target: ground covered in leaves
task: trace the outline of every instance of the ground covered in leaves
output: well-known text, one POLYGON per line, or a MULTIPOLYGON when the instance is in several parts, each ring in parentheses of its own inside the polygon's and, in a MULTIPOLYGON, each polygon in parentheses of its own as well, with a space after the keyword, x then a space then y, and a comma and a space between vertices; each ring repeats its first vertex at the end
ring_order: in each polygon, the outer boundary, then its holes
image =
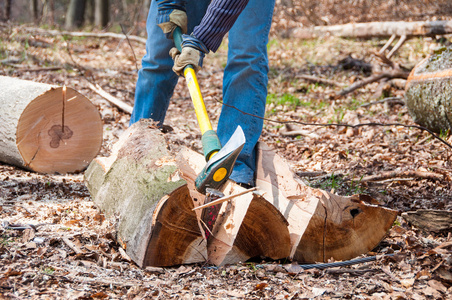
MULTIPOLYGON (((106 219, 93 203, 83 181, 83 174, 45 175, 32 173, 0 163, 0 296, 9 299, 141 299, 146 298, 173 299, 308 299, 312 298, 389 299, 447 299, 452 293, 452 238, 450 232, 431 232, 413 226, 400 216, 387 236, 376 249, 364 256, 378 255, 377 261, 347 267, 304 271, 295 263, 284 261, 275 262, 257 261, 217 268, 209 265, 194 265, 169 268, 138 269, 116 242, 114 222, 106 219), (396 253, 392 258, 382 255, 396 253)), ((279 38, 273 33, 269 44, 270 76, 267 113, 262 140, 286 159, 306 184, 343 195, 362 193, 370 195, 382 205, 405 212, 421 209, 452 210, 452 149, 425 131, 396 125, 382 126, 391 123, 414 125, 403 103, 404 81, 399 79, 368 85, 342 97, 336 97, 346 86, 389 68, 374 55, 385 44, 385 40, 361 40, 330 38, 305 41, 279 38), (354 125, 368 122, 381 125, 349 127, 331 125, 337 123, 354 125), (305 74, 334 82, 316 83, 306 79, 305 74)), ((100 155, 108 155, 112 145, 128 126, 129 115, 119 110, 88 87, 88 82, 96 83, 112 95, 132 105, 137 68, 144 53, 144 44, 117 39, 83 38, 37 34, 25 26, 0 25, 0 75, 72 87, 90 98, 100 111, 104 122, 104 142, 100 155)), ((177 86, 165 123, 174 129, 168 133, 174 142, 200 151, 200 135, 187 90, 181 80, 177 86)), ((198 75, 208 110, 215 124, 222 106, 222 71, 226 62, 226 42, 218 52, 205 59, 205 67, 198 75)), ((391 60, 409 69, 437 47, 450 45, 452 37, 418 38, 407 41, 391 60)), ((450 144, 452 139, 448 133, 439 136, 450 144)))

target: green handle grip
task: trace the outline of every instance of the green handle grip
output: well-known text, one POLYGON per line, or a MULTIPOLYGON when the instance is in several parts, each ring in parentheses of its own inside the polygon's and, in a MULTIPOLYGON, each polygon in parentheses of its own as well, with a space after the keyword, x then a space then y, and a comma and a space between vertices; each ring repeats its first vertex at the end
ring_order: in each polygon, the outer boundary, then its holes
POLYGON ((182 51, 182 49, 181 45, 183 40, 182 37, 182 31, 180 27, 176 27, 173 32, 173 39, 175 43, 176 48, 180 51, 182 51))

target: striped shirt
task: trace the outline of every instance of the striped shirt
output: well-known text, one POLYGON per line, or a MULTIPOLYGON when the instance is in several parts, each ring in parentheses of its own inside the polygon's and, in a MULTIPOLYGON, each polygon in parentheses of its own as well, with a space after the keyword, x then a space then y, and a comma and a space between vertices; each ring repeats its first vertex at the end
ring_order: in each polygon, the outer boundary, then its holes
POLYGON ((200 24, 194 28, 193 35, 204 43, 205 45, 210 51, 215 52, 219 47, 225 34, 231 29, 236 20, 247 4, 249 0, 212 0, 212 1, 207 10, 207 11, 200 24))

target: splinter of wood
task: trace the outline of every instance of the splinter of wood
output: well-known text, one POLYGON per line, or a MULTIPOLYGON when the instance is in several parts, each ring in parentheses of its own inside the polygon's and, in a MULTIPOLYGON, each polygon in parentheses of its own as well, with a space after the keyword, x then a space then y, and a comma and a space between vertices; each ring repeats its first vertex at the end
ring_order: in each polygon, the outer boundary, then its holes
POLYGON ((66 99, 66 85, 64 85, 62 89, 62 101, 63 99, 62 108, 63 106, 62 111, 62 133, 64 133, 64 117, 65 113, 66 99))
POLYGON ((229 200, 237 197, 248 193, 256 190, 258 188, 254 187, 232 195, 226 196, 208 203, 203 205, 201 205, 192 209, 193 211, 196 210, 201 209, 222 203, 229 200))

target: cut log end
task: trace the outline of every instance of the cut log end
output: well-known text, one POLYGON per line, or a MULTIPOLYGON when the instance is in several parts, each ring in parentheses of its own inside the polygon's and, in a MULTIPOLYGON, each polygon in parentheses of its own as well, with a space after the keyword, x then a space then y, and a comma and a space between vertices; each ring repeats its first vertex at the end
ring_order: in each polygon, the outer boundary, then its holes
POLYGON ((67 88, 66 93, 63 93, 63 88, 52 88, 37 97, 28 104, 21 114, 17 125, 16 138, 16 144, 24 162, 24 167, 37 172, 48 173, 57 173, 78 172, 83 170, 99 152, 102 142, 102 123, 99 112, 93 104, 85 97, 71 88, 67 88))

